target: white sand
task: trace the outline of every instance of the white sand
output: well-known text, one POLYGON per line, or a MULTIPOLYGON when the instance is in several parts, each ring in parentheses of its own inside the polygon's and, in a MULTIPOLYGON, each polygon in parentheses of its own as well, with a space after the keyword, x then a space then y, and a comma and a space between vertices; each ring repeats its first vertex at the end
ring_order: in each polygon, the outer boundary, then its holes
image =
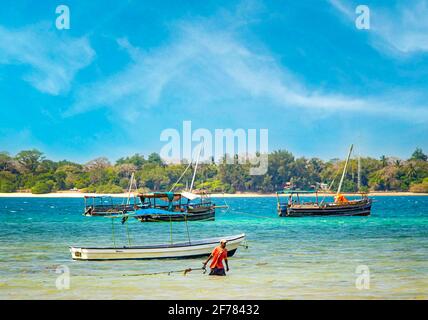
MULTIPOLYGON (((44 194, 34 194, 21 192, 9 193, 0 193, 0 197, 7 198, 71 198, 82 198, 85 196, 98 196, 102 195, 122 198, 128 196, 128 193, 112 194, 106 194, 84 193, 73 191, 63 191, 65 192, 60 192, 44 194)), ((240 193, 230 194, 216 193, 210 195, 213 197, 220 197, 235 198, 244 197, 249 198, 272 197, 276 197, 275 193, 266 194, 256 193, 240 193)), ((428 196, 428 193, 397 192, 372 192, 367 195, 372 196, 428 196)), ((320 193, 317 195, 321 196, 328 195, 332 196, 332 194, 326 194, 320 193)), ((302 194, 302 196, 311 196, 311 194, 302 194)), ((351 194, 345 194, 346 195, 353 195, 351 194)))

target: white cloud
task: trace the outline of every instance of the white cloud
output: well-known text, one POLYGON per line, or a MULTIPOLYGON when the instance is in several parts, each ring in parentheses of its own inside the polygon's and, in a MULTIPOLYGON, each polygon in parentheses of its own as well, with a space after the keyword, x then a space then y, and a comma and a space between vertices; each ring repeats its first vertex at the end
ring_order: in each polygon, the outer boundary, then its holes
POLYGON ((284 67, 280 65, 272 55, 260 48, 246 46, 232 30, 219 30, 203 23, 179 24, 177 36, 168 44, 148 52, 144 52, 134 47, 125 39, 118 41, 119 45, 129 51, 133 62, 122 71, 111 77, 80 90, 77 95, 76 102, 67 112, 67 116, 102 107, 110 108, 115 114, 133 122, 147 108, 162 105, 163 99, 172 99, 175 104, 182 100, 199 102, 199 107, 211 107, 241 98, 258 100, 263 108, 274 105, 280 107, 321 111, 325 114, 336 112, 358 112, 414 121, 427 122, 428 112, 426 106, 417 106, 408 107, 409 100, 402 100, 399 95, 381 95, 370 97, 354 97, 336 93, 319 91, 308 87, 284 67))
MULTIPOLYGON (((418 53, 423 53, 428 52, 428 0, 415 0, 413 1, 398 2, 394 7, 388 2, 389 8, 384 8, 374 5, 369 5, 370 11, 370 30, 366 31, 371 38, 371 44, 377 49, 388 54, 400 57, 418 53)), ((355 8, 359 3, 353 1, 352 3, 339 0, 330 0, 331 5, 347 18, 345 19, 354 21, 356 17, 355 8)))
POLYGON ((406 2, 402 5, 398 6, 395 10, 391 12, 387 10, 380 10, 378 15, 375 16, 376 20, 374 20, 375 26, 374 30, 380 38, 374 43, 391 51, 397 51, 404 54, 411 54, 421 52, 428 52, 428 1, 420 1, 406 2))
POLYGON ((68 91, 72 80, 77 72, 91 63, 95 55, 94 51, 91 47, 87 38, 72 38, 64 34, 68 31, 59 31, 57 32, 49 30, 49 26, 44 24, 40 24, 13 30, 0 26, 0 64, 7 64, 24 65, 30 67, 25 72, 23 76, 24 80, 27 81, 39 91, 53 95, 57 95, 68 91))

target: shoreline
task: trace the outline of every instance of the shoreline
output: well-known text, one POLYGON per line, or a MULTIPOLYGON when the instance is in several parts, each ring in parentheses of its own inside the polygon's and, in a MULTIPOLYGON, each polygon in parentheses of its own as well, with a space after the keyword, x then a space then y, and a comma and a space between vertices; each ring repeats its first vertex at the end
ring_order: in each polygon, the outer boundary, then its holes
MULTIPOLYGON (((59 192, 43 194, 35 194, 22 192, 6 193, 0 193, 0 198, 82 198, 86 196, 109 196, 117 198, 121 198, 128 197, 128 193, 110 194, 106 194, 84 193, 73 191, 66 191, 64 192, 59 192)), ((217 198, 255 198, 276 197, 275 193, 264 194, 258 193, 237 193, 233 194, 223 193, 213 193, 210 197, 217 198)), ((428 196, 428 193, 399 192, 370 192, 367 196, 428 196)), ((317 196, 333 196, 333 193, 323 193, 319 192, 317 196)), ((342 193, 346 196, 351 196, 356 195, 349 193, 342 193)), ((311 196, 311 194, 303 194, 299 196, 306 197, 311 196)))

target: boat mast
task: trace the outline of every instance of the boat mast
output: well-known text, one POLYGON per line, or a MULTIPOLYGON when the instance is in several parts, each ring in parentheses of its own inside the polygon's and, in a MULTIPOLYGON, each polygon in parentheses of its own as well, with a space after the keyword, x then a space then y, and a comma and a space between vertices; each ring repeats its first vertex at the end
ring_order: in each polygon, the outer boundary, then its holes
POLYGON ((127 204, 128 205, 130 204, 130 200, 131 192, 133 186, 134 178, 134 172, 132 172, 130 180, 128 193, 127 204))
POLYGON ((358 156, 358 178, 357 187, 359 193, 361 186, 361 158, 359 154, 358 156))
POLYGON ((343 182, 345 175, 347 167, 350 157, 353 148, 353 144, 351 144, 351 147, 350 147, 346 162, 345 161, 345 166, 343 171, 342 174, 338 189, 336 195, 338 195, 340 193, 343 182))
POLYGON ((192 192, 193 187, 195 178, 198 165, 200 156, 201 154, 202 149, 202 145, 201 143, 198 155, 196 160, 195 167, 191 183, 189 191, 192 192))

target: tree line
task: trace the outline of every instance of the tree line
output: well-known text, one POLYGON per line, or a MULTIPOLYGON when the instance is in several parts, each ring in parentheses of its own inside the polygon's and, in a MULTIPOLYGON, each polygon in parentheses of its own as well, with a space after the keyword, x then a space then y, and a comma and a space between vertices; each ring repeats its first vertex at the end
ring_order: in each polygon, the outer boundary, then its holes
MULTIPOLYGON (((184 164, 166 164, 156 152, 146 156, 138 154, 121 158, 112 164, 106 157, 101 157, 82 164, 65 160, 53 161, 48 159, 38 150, 24 150, 13 156, 6 152, 0 152, 0 193, 7 193, 20 191, 38 194, 67 190, 79 190, 83 192, 108 193, 120 193, 127 189, 131 174, 134 172, 139 191, 167 191, 172 187, 188 165, 184 164)), ((241 164, 237 154, 233 159, 234 164, 228 164, 224 161, 199 164, 194 187, 212 192, 256 192, 265 193, 283 189, 286 184, 290 184, 299 189, 309 189, 322 187, 336 190, 345 161, 337 159, 326 161, 316 158, 295 157, 292 153, 285 150, 278 150, 268 154, 268 172, 263 175, 253 176, 249 174, 250 164, 241 164)), ((399 191, 428 192, 428 156, 418 147, 407 160, 383 156, 378 159, 364 157, 360 159, 360 191, 399 191)), ((358 161, 351 158, 342 190, 346 192, 357 192, 358 170, 358 161)), ((192 178, 192 170, 188 170, 176 188, 177 190, 184 189, 189 185, 192 178)))

